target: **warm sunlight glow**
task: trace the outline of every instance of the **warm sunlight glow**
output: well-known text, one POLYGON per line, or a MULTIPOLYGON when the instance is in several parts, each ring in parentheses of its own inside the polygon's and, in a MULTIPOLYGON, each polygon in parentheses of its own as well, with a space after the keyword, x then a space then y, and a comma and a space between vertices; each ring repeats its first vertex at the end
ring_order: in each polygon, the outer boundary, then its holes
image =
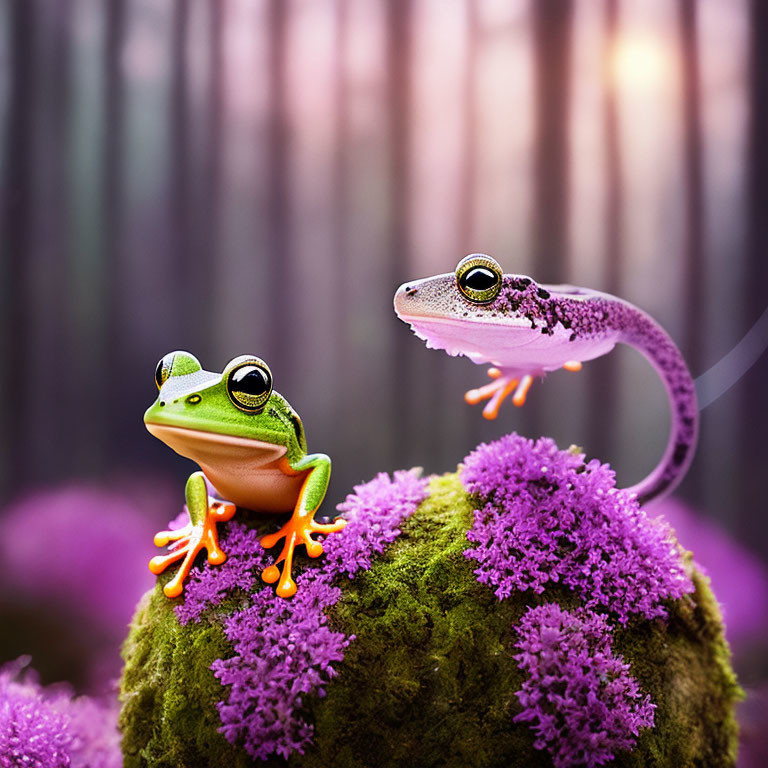
POLYGON ((619 37, 614 43, 612 53, 609 59, 609 75, 614 83, 619 89, 636 91, 657 90, 670 82, 673 75, 673 67, 669 50, 657 39, 650 37, 619 37))

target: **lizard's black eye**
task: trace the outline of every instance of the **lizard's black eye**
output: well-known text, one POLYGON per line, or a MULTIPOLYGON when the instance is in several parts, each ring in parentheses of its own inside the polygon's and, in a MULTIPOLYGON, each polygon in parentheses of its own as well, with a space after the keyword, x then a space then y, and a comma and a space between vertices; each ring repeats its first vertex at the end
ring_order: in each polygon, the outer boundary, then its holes
POLYGON ((269 368, 260 358, 246 358, 237 364, 227 373, 226 384, 227 393, 235 406, 244 411, 251 412, 257 412, 263 408, 272 393, 272 376, 269 368))
POLYGON ((500 266, 494 259, 482 254, 471 254, 460 261, 456 268, 455 275, 458 288, 465 298, 474 303, 489 303, 495 299, 501 288, 503 275, 500 266))

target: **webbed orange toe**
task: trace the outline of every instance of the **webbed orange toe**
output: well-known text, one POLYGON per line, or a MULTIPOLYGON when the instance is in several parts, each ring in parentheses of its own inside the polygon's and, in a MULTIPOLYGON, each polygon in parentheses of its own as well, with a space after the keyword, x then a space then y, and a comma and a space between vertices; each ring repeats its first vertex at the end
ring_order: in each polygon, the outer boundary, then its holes
POLYGON ((309 557, 314 558, 320 557, 324 552, 322 543, 313 539, 311 535, 317 533, 328 534, 342 530, 348 521, 338 518, 331 524, 317 523, 312 516, 293 515, 277 532, 262 537, 261 544, 267 550, 284 538, 283 548, 275 563, 262 571, 262 579, 267 583, 279 582, 275 593, 281 597, 291 597, 298 589, 292 577, 292 565, 296 547, 303 544, 309 557), (278 566, 282 562, 282 571, 278 566))
POLYGON ((219 522, 230 519, 236 511, 235 505, 207 498, 203 504, 208 507, 204 510, 196 507, 189 513, 196 521, 176 531, 162 531, 155 535, 154 541, 157 546, 169 545, 169 553, 151 558, 148 569, 155 575, 163 573, 168 567, 181 560, 179 568, 170 581, 163 588, 164 594, 170 598, 178 597, 183 591, 185 581, 198 554, 205 549, 208 561, 212 564, 221 564, 228 558, 219 543, 217 526, 219 522))
POLYGON ((297 584, 289 574, 281 580, 276 589, 276 593, 279 597, 286 598, 292 597, 297 592, 297 584))
POLYGON ((513 404, 519 407, 525 403, 528 392, 533 382, 533 374, 518 375, 506 374, 497 368, 493 367, 487 372, 493 381, 481 387, 467 391, 465 395, 465 401, 472 406, 484 400, 488 401, 483 409, 482 414, 485 419, 494 420, 498 415, 502 403, 511 395, 513 404))
POLYGON ((280 569, 276 565, 272 565, 265 568, 262 572, 262 579, 267 583, 275 583, 280 577, 280 569))
POLYGON ((163 591, 166 597, 171 598, 175 598, 181 595, 183 591, 183 581, 175 578, 163 587, 163 591))
POLYGON ((166 546, 171 542, 177 541, 182 538, 191 534, 192 530, 192 524, 190 523, 185 526, 176 530, 167 530, 158 532, 154 537, 154 545, 160 547, 166 546))

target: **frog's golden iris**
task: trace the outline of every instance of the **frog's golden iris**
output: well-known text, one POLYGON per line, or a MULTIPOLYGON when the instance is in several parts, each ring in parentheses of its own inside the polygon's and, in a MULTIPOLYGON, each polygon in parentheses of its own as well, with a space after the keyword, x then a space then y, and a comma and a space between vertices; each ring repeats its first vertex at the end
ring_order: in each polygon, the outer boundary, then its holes
POLYGON ((160 390, 170 374, 175 353, 172 353, 163 357, 158 363, 155 372, 155 380, 158 390, 160 390))
POLYGON ((241 410, 248 412, 255 412, 261 410, 269 398, 272 390, 272 374, 266 363, 258 358, 252 358, 239 364, 226 374, 226 386, 227 392, 233 404, 241 410))

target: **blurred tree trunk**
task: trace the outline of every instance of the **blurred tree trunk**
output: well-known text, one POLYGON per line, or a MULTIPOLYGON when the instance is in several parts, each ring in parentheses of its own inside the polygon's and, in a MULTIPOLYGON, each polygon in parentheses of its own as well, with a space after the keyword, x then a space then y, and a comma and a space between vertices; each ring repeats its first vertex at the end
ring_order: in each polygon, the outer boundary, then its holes
POLYGON ((30 241, 31 236, 33 156, 32 152, 33 116, 36 72, 35 49, 35 5, 29 0, 11 0, 8 12, 9 87, 3 162, 2 195, 2 229, 4 246, 0 268, 0 305, 2 333, 0 393, 5 407, 1 408, 0 438, 3 447, 0 471, 3 490, 21 486, 27 478, 27 459, 29 448, 25 427, 25 374, 29 371, 26 326, 27 265, 31 264, 30 241))
POLYGON ((93 275, 94 284, 103 290, 104 301, 101 305, 103 326, 97 349, 88 350, 91 364, 106 375, 107 381, 94 376, 95 381, 87 384, 92 413, 106 415, 92 419, 92 423, 84 426, 90 433, 92 452, 89 457, 97 466, 105 464, 109 458, 116 464, 127 420, 135 418, 133 413, 121 413, 121 409, 110 408, 110 402, 122 402, 123 378, 120 374, 122 366, 122 348, 126 341, 121 314, 122 298, 122 220, 124 196, 124 117, 125 83, 122 68, 122 58, 126 32, 126 0, 108 0, 104 7, 105 18, 103 55, 104 63, 101 98, 104 105, 101 156, 102 180, 102 275, 93 275))
MULTIPOLYGON (((760 317, 768 302, 768 48, 768 4, 762 0, 750 0, 750 56, 749 81, 750 109, 748 133, 747 197, 747 261, 744 272, 748 280, 741 298, 745 305, 748 328, 760 317)), ((768 527, 755 523, 763 518, 766 511, 758 506, 766 499, 766 468, 768 464, 768 408, 766 404, 766 383, 768 379, 768 355, 764 353, 753 368, 748 372, 739 388, 743 405, 742 429, 743 441, 742 468, 742 492, 738 512, 744 538, 763 551, 768 547, 768 527)), ((727 297, 721 297, 723 311, 727 311, 727 297)))
POLYGON ((570 72, 573 0, 532 0, 531 8, 534 44, 535 113, 533 243, 535 276, 541 282, 557 283, 566 280, 568 228, 570 85, 570 72))
POLYGON ((465 36, 466 46, 461 110, 462 126, 461 167, 460 171, 459 206, 457 225, 457 259, 473 251, 474 247, 477 183, 477 155, 478 117, 477 88, 477 65, 479 29, 477 3, 473 0, 465 0, 466 30, 465 36))
POLYGON ((689 365, 696 375, 700 372, 702 364, 703 297, 704 267, 704 205, 699 52, 697 38, 697 0, 679 0, 679 24, 682 79, 684 182, 685 186, 685 229, 683 253, 683 282, 684 335, 681 341, 689 365))
MULTIPOLYGON (((35 113, 36 150, 34 206, 32 217, 33 240, 30 247, 37 268, 27 267, 31 292, 46 310, 27 315, 27 323, 31 330, 29 364, 34 370, 57 370, 57 390, 68 407, 52 410, 33 407, 24 429, 30 433, 33 446, 27 462, 39 482, 49 482, 68 475, 74 469, 72 452, 63 453, 50 434, 69 435, 79 430, 75 383, 68 374, 71 369, 71 346, 78 340, 69 334, 68 315, 70 288, 68 271, 71 261, 71 236, 72 201, 70 193, 70 178, 72 142, 71 87, 72 0, 61 0, 45 8, 47 13, 38 20, 38 98, 35 113)), ((44 402, 50 395, 50 382, 43 377, 35 377, 26 385, 26 397, 33 403, 44 402)))
POLYGON ((188 338, 192 329, 196 329, 200 314, 199 305, 195 299, 198 295, 197 282, 200 278, 197 244, 191 234, 192 221, 191 208, 192 193, 191 184, 193 180, 190 171, 190 136, 189 81, 187 67, 188 34, 190 13, 188 0, 174 0, 172 11, 170 73, 171 83, 168 118, 169 122, 168 141, 169 172, 167 193, 168 197, 168 264, 172 266, 174 289, 183 299, 176 305, 174 315, 175 333, 179 339, 188 338))
POLYGON ((604 81, 603 104, 603 119, 605 142, 605 231, 606 291, 616 295, 622 293, 621 278, 624 267, 623 235, 624 231, 624 204, 623 171, 620 135, 620 121, 617 89, 615 81, 610 75, 609 66, 619 28, 619 0, 605 0, 604 31, 606 58, 605 67, 607 71, 604 81))
MULTIPOLYGON (((604 176, 604 258, 605 269, 604 286, 606 291, 616 296, 622 293, 621 277, 624 266, 624 196, 618 96, 616 83, 611 71, 611 64, 619 28, 620 0, 605 0, 603 22, 603 129, 605 145, 603 158, 604 176)), ((618 360, 612 354, 590 363, 585 373, 589 378, 587 437, 586 445, 590 454, 605 460, 616 456, 616 415, 618 410, 619 390, 618 360)))
MULTIPOLYGON (((446 269, 452 268, 459 258, 478 249, 476 243, 476 227, 478 184, 478 126, 479 122, 478 87, 478 59, 481 37, 477 0, 465 0, 465 58, 461 100, 461 161, 459 177, 457 230, 456 235, 457 244, 454 263, 446 264, 446 269)), ((474 445, 482 440, 483 420, 477 410, 464 406, 461 401, 463 385, 466 381, 466 367, 457 360, 450 362, 446 379, 440 388, 439 405, 441 413, 452 414, 451 419, 443 418, 444 438, 442 442, 445 449, 440 458, 441 467, 448 467, 457 460, 456 449, 463 445, 474 445)), ((481 384, 484 374, 479 366, 473 373, 481 384)))
MULTIPOLYGON (((348 229, 347 220, 349 208, 349 150, 350 132, 349 109, 349 92, 346 68, 346 49, 349 30, 349 0, 336 0, 334 5, 335 15, 335 32, 333 84, 333 107, 334 135, 332 177, 332 201, 331 205, 333 249, 337 274, 338 299, 333 302, 333 325, 337 340, 335 347, 337 354, 336 365, 339 372, 351 371, 355 366, 348 353, 350 342, 348 331, 349 303, 350 292, 354 290, 349 277, 348 229)), ((352 431, 355 427, 344 418, 347 406, 342 397, 338 397, 335 402, 337 421, 342 432, 344 445, 352 445, 352 431)))
MULTIPOLYGON (((569 199, 569 154, 571 71, 571 47, 573 12, 573 0, 531 0, 534 66, 534 106, 535 116, 532 241, 533 255, 532 274, 537 281, 544 283, 563 283, 569 279, 567 266, 569 199)), ((539 436, 542 430, 542 400, 532 396, 519 416, 520 432, 539 436)))
MULTIPOLYGON (((682 291, 683 317, 683 335, 680 341, 683 352, 694 375, 701 373, 703 363, 702 336, 704 329, 704 277, 705 273, 704 254, 705 211, 704 206, 700 70, 697 34, 697 0, 678 0, 682 82, 684 194, 685 198, 682 291)), ((693 462, 686 479, 685 485, 697 506, 701 501, 701 462, 693 462)))
MULTIPOLYGON (((208 49, 208 73, 206 100, 206 113, 207 129, 203 151, 203 175, 197 226, 198 260, 196 265, 200 292, 198 299, 202 303, 215 279, 215 266, 218 254, 222 183, 222 150, 224 114, 226 106, 224 100, 224 57, 223 38, 227 0, 209 0, 208 49)), ((201 355, 208 359, 215 358, 214 324, 203 313, 197 311, 197 336, 201 342, 201 355)))
MULTIPOLYGON (((391 274, 390 285, 392 291, 410 277, 410 210, 411 206, 410 181, 411 100, 410 77, 413 63, 412 48, 412 0, 385 0, 386 28, 387 113, 388 117, 390 186, 389 191, 389 253, 391 274)), ((417 459, 419 425, 431 424, 429 413, 419 413, 418 419, 413 418, 413 401, 416 388, 411 376, 412 369, 411 340, 398 328, 392 327, 392 381, 389 419, 393 426, 394 441, 390 448, 391 462, 398 458, 407 464, 417 459)))
MULTIPOLYGON (((290 148, 287 91, 287 40, 290 8, 286 0, 267 0, 268 47, 267 166, 266 243, 266 256, 262 269, 271 304, 264 316, 272 328, 268 360, 269 365, 280 373, 281 380, 288 382, 288 391, 294 384, 298 372, 290 346, 294 335, 294 315, 288 310, 294 298, 295 270, 292 238, 290 233, 291 221, 290 198, 290 148)), ((256 215, 262 215, 263 211, 259 210, 256 215)))

